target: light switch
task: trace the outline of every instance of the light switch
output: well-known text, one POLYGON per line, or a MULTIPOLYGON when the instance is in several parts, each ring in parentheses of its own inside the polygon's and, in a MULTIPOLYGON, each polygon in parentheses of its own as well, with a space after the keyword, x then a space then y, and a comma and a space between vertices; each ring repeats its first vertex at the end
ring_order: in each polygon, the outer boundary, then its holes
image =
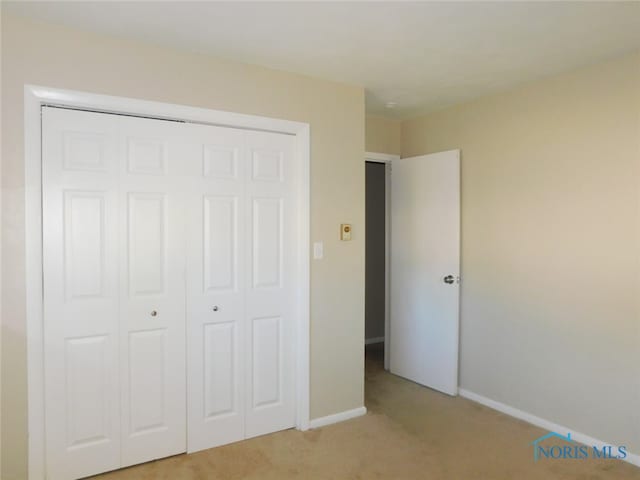
POLYGON ((340 239, 343 241, 350 241, 351 239, 352 228, 351 224, 341 224, 341 228, 340 239))
POLYGON ((313 257, 315 260, 319 260, 323 258, 323 242, 314 242, 313 247, 313 257))

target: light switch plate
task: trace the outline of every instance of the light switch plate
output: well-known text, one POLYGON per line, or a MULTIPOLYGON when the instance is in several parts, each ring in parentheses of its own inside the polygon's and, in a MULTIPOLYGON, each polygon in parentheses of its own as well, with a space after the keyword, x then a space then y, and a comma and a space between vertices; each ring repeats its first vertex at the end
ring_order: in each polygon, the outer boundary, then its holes
POLYGON ((323 242, 314 242, 313 247, 313 257, 315 260, 319 260, 323 258, 323 242))
POLYGON ((341 241, 349 241, 351 240, 352 228, 351 224, 341 224, 340 237, 341 241))

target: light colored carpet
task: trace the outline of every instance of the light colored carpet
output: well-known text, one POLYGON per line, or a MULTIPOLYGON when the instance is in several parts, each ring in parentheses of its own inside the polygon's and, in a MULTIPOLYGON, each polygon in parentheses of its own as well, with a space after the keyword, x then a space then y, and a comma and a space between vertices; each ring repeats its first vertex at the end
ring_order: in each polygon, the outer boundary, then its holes
POLYGON ((383 370, 381 345, 367 347, 366 378, 366 404, 370 412, 365 417, 307 432, 289 430, 190 455, 182 455, 94 477, 94 480, 257 480, 315 479, 338 480, 374 479, 419 480, 640 480, 640 469, 618 460, 542 460, 534 464, 530 442, 547 432, 461 398, 451 398, 389 374, 383 370))
POLYGON ((420 479, 423 471, 437 471, 438 463, 421 444, 387 418, 380 415, 372 415, 329 427, 306 432, 291 430, 268 435, 190 455, 182 455, 96 477, 104 480, 189 479, 251 480, 310 479, 420 479))

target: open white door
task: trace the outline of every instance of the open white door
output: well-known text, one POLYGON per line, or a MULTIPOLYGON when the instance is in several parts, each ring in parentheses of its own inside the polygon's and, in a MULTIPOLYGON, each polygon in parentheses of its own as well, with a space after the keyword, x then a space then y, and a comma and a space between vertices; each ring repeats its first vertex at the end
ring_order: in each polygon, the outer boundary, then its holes
POLYGON ((391 188, 391 224, 390 369, 393 373, 450 395, 457 395, 458 386, 459 297, 460 205, 460 150, 444 152, 392 161, 391 188))

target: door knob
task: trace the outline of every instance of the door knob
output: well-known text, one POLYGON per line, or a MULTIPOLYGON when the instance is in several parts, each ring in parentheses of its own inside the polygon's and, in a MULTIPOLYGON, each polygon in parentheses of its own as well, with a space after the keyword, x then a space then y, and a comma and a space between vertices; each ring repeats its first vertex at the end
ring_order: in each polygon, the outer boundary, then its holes
POLYGON ((152 310, 154 311, 151 311, 150 315, 154 317, 158 315, 158 312, 156 310, 152 310))
POLYGON ((443 281, 448 284, 453 284, 455 280, 455 278, 453 275, 449 275, 445 277, 444 277, 443 281))
POLYGON ((217 312, 219 309, 219 307, 217 306, 213 306, 212 310, 215 312, 217 312))

